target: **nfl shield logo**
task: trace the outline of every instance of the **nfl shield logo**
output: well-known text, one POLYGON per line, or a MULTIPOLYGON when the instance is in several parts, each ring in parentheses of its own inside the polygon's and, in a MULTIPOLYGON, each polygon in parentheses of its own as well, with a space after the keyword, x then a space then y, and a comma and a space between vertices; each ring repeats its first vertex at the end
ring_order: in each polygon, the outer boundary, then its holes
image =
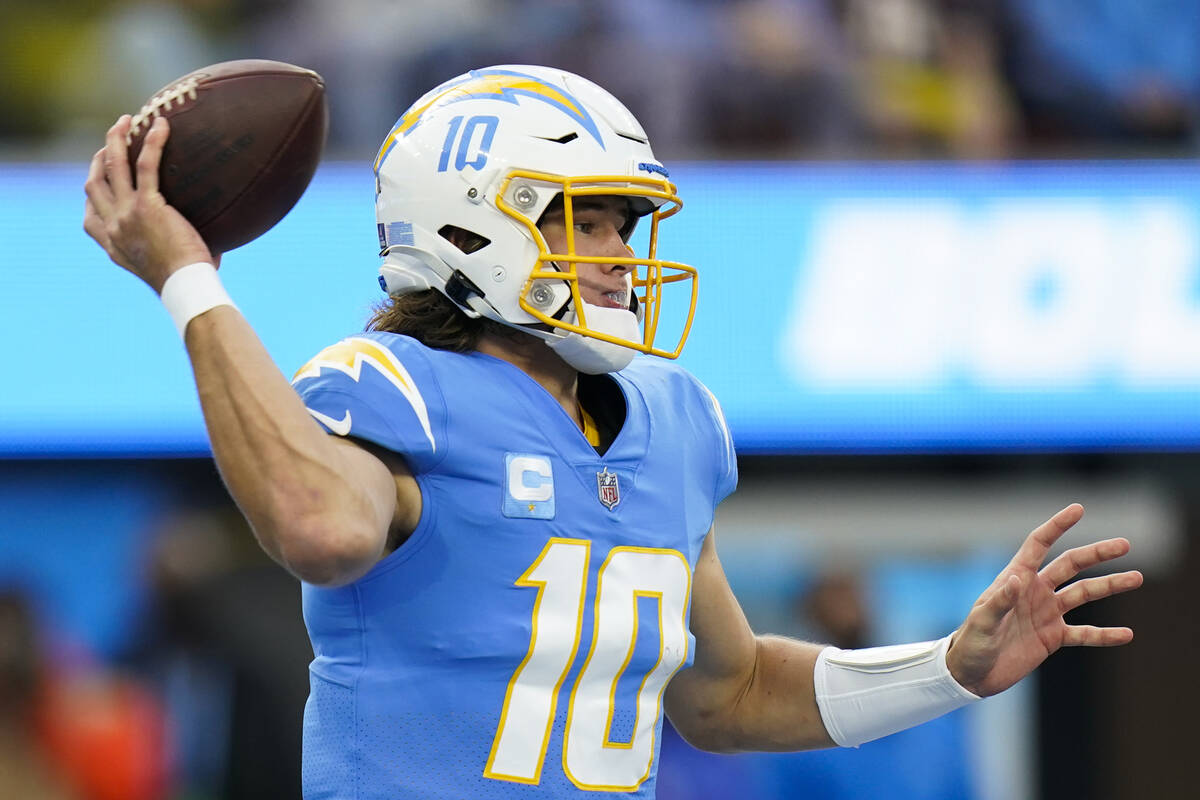
POLYGON ((620 492, 617 474, 609 472, 606 466, 603 471, 596 473, 598 488, 598 496, 600 501, 605 507, 611 511, 620 501, 620 492))

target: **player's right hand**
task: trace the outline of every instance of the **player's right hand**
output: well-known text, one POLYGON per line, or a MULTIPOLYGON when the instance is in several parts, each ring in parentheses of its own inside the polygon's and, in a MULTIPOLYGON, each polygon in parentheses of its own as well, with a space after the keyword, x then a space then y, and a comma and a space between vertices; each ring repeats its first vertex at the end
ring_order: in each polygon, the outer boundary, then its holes
POLYGON ((219 265, 219 254, 212 254, 195 228, 174 208, 169 205, 158 190, 158 175, 162 153, 170 131, 167 120, 159 116, 154 122, 136 162, 137 185, 135 189, 125 138, 130 126, 130 117, 124 114, 107 132, 105 145, 92 159, 85 187, 86 196, 84 229, 106 252, 114 262, 140 278, 158 293, 168 277, 181 267, 200 261, 219 265))

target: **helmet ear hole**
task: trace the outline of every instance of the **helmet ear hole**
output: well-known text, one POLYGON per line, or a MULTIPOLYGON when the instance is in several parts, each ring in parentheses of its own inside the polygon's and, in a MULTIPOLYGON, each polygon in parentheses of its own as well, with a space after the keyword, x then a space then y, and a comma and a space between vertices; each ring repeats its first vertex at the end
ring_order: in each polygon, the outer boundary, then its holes
POLYGON ((447 224, 438 230, 439 235, 464 253, 469 254, 475 253, 490 244, 490 240, 478 234, 456 226, 447 224))

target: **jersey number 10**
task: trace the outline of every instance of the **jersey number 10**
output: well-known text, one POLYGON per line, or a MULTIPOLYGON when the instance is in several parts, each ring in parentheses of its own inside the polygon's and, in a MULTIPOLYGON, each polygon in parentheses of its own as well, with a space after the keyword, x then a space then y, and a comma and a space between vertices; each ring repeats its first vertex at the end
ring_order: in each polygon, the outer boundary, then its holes
MULTIPOLYGON (((661 711, 661 697, 668 680, 684 663, 689 645, 685 617, 691 578, 687 560, 676 550, 633 547, 614 547, 597 574, 592 645, 570 695, 563 745, 563 771, 580 789, 633 791, 649 776, 656 748, 654 740, 661 711), (656 599, 659 658, 641 678, 636 697, 636 717, 629 742, 610 741, 619 682, 633 658, 641 620, 638 610, 638 598, 656 599)), ((483 776, 488 778, 534 784, 539 783, 560 691, 578 651, 584 616, 591 542, 585 540, 553 537, 515 585, 536 588, 529 650, 509 682, 501 717, 483 776)))

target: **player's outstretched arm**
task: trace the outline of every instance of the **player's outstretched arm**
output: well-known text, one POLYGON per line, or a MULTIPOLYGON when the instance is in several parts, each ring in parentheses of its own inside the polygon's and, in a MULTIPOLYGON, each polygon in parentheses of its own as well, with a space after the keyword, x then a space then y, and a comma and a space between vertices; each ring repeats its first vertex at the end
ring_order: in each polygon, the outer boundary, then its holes
MULTIPOLYGON (((318 584, 346 583, 366 572, 382 556, 390 527, 413 525, 420 511, 419 494, 410 475, 395 475, 380 460, 363 449, 325 434, 311 417, 240 312, 223 304, 192 318, 184 333, 216 462, 228 488, 250 522, 265 551, 300 578, 318 584)), ((216 261, 198 233, 158 192, 158 169, 168 130, 165 119, 156 120, 137 161, 137 186, 132 181, 125 139, 130 119, 124 116, 108 132, 105 146, 92 161, 86 185, 85 229, 117 263, 160 292, 168 277, 187 264, 216 261)))
POLYGON ((1083 515, 1077 503, 1060 512, 1030 534, 1010 563, 978 599, 961 627, 946 641, 847 651, 776 637, 754 637, 721 571, 710 532, 695 571, 691 628, 696 638, 695 663, 673 679, 666 692, 667 711, 680 733, 697 747, 718 751, 806 749, 834 744, 855 745, 919 724, 978 697, 994 695, 1016 684, 1061 646, 1117 646, 1133 639, 1129 628, 1068 625, 1063 616, 1085 603, 1137 588, 1143 581, 1139 571, 1127 571, 1070 582, 1081 572, 1126 554, 1131 546, 1126 539, 1110 539, 1070 549, 1043 566, 1048 551, 1083 515))

